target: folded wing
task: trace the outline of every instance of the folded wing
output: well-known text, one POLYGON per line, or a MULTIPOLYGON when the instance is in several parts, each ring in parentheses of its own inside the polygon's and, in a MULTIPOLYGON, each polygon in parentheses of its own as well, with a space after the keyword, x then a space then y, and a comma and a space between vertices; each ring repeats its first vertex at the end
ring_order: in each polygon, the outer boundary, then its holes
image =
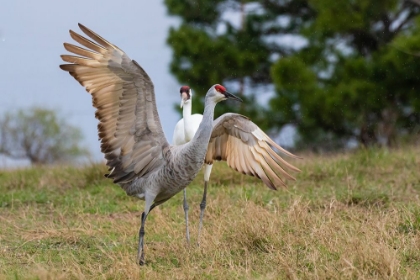
POLYGON ((246 117, 238 114, 229 113, 221 116, 214 121, 214 125, 205 160, 206 164, 212 164, 214 160, 224 160, 232 168, 242 173, 260 178, 269 188, 274 189, 278 186, 285 186, 284 178, 294 180, 296 179, 285 170, 300 171, 300 170, 287 162, 277 153, 280 152, 294 158, 298 157, 283 149, 264 133, 259 127, 246 117))
POLYGON ((62 59, 70 64, 59 65, 61 69, 68 72, 92 95, 93 105, 96 109, 96 117, 99 121, 98 128, 98 134, 101 141, 101 150, 105 155, 110 171, 109 177, 114 179, 117 184, 131 181, 135 176, 143 176, 153 171, 162 164, 162 152, 168 144, 163 132, 157 110, 153 83, 147 74, 138 63, 131 59, 120 49, 84 26, 79 24, 80 29, 92 40, 90 40, 70 30, 70 36, 83 47, 64 42, 65 49, 76 55, 61 55, 62 59))

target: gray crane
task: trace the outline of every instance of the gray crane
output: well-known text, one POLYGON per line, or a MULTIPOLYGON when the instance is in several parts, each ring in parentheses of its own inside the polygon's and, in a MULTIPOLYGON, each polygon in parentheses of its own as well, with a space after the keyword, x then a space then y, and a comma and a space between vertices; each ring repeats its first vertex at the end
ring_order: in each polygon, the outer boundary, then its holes
MULTIPOLYGON (((295 178, 290 175, 281 167, 280 163, 288 169, 295 171, 301 171, 285 161, 269 147, 274 147, 280 152, 294 158, 300 158, 283 149, 278 145, 262 131, 259 127, 246 117, 239 114, 227 113, 216 119, 213 123, 213 129, 205 159, 204 184, 204 190, 202 200, 200 204, 200 217, 197 242, 199 245, 200 233, 202 228, 204 212, 206 204, 207 187, 213 164, 213 160, 225 160, 230 167, 242 173, 261 178, 268 187, 275 190, 277 185, 285 186, 284 181, 276 174, 283 174, 286 178, 294 180, 295 178), (274 174, 269 172, 274 170, 274 174), (271 180, 267 173, 271 175, 271 180)), ((199 114, 195 114, 191 115, 192 103, 192 92, 189 86, 180 87, 181 105, 183 109, 183 117, 176 125, 174 130, 173 143, 179 145, 186 143, 192 139, 197 131, 202 120, 203 116, 199 114)), ((183 204, 185 213, 186 233, 187 242, 189 242, 188 213, 189 208, 186 197, 186 189, 184 189, 184 200, 183 204)))
POLYGON ((80 29, 95 42, 88 39, 70 30, 70 36, 84 48, 67 43, 63 43, 66 50, 77 55, 61 55, 62 60, 71 64, 60 65, 61 69, 68 72, 92 95, 93 106, 97 109, 95 115, 99 119, 98 134, 101 141, 101 150, 105 155, 106 163, 110 171, 106 176, 122 187, 128 195, 137 197, 146 203, 142 214, 137 257, 139 265, 144 265, 144 248, 145 222, 148 215, 151 210, 169 199, 188 185, 195 177, 203 165, 212 129, 214 109, 218 102, 228 99, 241 100, 227 91, 223 86, 216 84, 209 89, 205 99, 204 117, 194 138, 187 144, 180 146, 170 146, 164 135, 157 111, 153 83, 147 74, 137 62, 131 59, 119 48, 84 26, 79 24, 80 29))

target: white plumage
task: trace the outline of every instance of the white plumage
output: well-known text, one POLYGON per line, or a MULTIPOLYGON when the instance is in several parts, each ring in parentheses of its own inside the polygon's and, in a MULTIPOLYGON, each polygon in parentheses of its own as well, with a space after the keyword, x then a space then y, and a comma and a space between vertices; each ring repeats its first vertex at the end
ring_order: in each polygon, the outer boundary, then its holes
POLYGON ((173 139, 173 145, 181 145, 186 143, 190 141, 194 136, 203 118, 202 114, 192 114, 192 93, 191 89, 187 86, 183 86, 180 90, 181 98, 181 105, 180 105, 183 110, 183 118, 177 122, 174 130, 173 139))

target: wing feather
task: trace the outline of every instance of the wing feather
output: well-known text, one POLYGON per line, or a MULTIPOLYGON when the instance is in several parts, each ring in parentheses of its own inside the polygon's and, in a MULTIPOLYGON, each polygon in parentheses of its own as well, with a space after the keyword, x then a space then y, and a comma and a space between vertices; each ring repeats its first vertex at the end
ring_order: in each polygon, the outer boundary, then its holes
POLYGON ((75 54, 92 59, 96 60, 100 60, 102 57, 102 55, 96 52, 91 51, 86 49, 84 49, 78 46, 73 45, 68 43, 64 43, 64 48, 68 51, 75 54))
POLYGON ((110 172, 109 177, 114 179, 116 183, 123 183, 131 181, 137 176, 144 176, 162 165, 163 157, 163 150, 169 145, 164 135, 157 111, 153 83, 147 74, 138 63, 128 57, 122 50, 83 25, 79 24, 80 28, 90 39, 70 30, 70 36, 83 47, 64 42, 64 48, 72 54, 61 55, 62 60, 70 64, 59 65, 61 69, 70 73, 92 96, 92 103, 96 109, 95 116, 99 120, 98 129, 98 135, 101 141, 101 150, 105 155, 110 172))
POLYGON ((80 44, 85 47, 94 51, 102 54, 106 54, 108 52, 107 49, 101 46, 82 36, 71 30, 69 32, 72 39, 73 39, 80 44))
POLYGON ((238 114, 229 113, 221 116, 214 121, 212 134, 205 159, 206 164, 212 164, 214 160, 224 160, 232 168, 242 173, 260 178, 269 188, 274 189, 279 186, 286 186, 284 179, 295 180, 287 171, 294 171, 299 172, 300 170, 283 159, 278 153, 282 153, 294 158, 299 158, 281 147, 270 138, 256 125, 246 117, 238 114))

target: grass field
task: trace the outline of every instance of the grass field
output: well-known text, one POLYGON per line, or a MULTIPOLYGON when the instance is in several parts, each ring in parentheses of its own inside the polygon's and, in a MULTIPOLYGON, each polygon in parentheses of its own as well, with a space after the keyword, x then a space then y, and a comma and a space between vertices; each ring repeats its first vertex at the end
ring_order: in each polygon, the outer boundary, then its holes
POLYGON ((223 163, 216 164, 212 176, 200 247, 195 246, 202 189, 202 173, 188 188, 192 245, 186 246, 181 193, 152 211, 146 223, 145 250, 147 265, 140 267, 136 265, 137 239, 143 202, 127 196, 120 188, 104 177, 105 167, 96 165, 78 169, 70 167, 38 168, 12 171, 0 171, 0 279, 420 279, 420 148, 413 147, 393 151, 377 149, 360 151, 344 155, 324 156, 305 155, 304 160, 292 161, 303 171, 297 175, 297 181, 288 183, 290 188, 271 191, 256 179, 235 173, 223 163))

